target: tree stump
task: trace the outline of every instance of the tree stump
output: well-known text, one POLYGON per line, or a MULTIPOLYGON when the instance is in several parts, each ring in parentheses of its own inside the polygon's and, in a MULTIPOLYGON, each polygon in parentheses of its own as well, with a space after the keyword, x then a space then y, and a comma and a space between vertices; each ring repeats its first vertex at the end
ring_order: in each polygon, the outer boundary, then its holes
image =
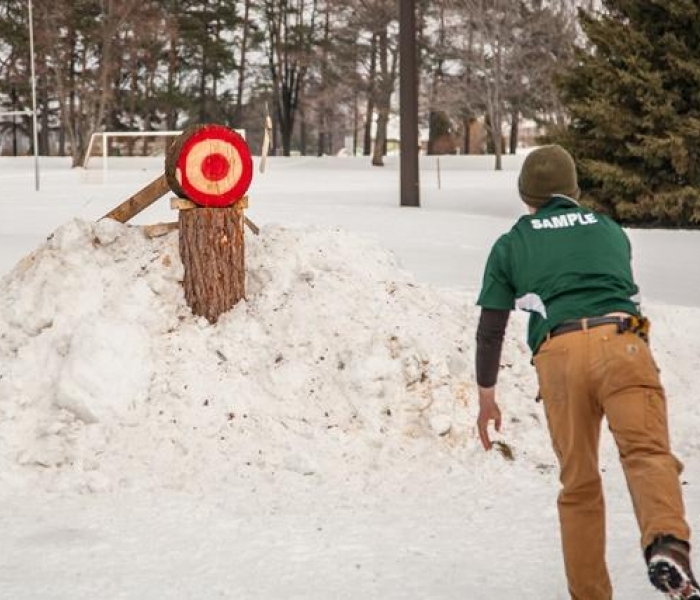
POLYGON ((201 207, 188 210, 181 210, 179 214, 180 234, 180 253, 184 268, 183 286, 187 303, 195 315, 203 316, 211 323, 215 323, 221 314, 229 310, 245 296, 244 216, 242 206, 234 205, 229 207, 219 208, 201 207))

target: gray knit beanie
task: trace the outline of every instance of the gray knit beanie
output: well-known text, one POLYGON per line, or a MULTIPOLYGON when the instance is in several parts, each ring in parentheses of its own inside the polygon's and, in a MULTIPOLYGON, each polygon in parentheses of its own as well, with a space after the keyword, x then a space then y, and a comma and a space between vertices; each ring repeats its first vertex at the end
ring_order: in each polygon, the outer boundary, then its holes
POLYGON ((556 144, 543 146, 530 152, 524 161, 518 181, 519 192, 523 201, 534 208, 539 208, 547 202, 553 194, 561 194, 576 199, 581 194, 578 186, 576 169, 574 161, 570 154, 562 147, 556 144))

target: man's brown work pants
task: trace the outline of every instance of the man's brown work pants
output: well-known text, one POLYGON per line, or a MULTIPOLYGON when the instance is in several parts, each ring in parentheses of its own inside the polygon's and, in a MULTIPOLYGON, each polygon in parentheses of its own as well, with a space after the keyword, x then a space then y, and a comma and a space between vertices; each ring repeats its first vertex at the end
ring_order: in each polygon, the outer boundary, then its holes
POLYGON ((603 492, 598 464, 598 451, 602 416, 606 417, 617 446, 642 536, 642 548, 647 547, 659 534, 670 534, 687 541, 690 533, 685 519, 679 476, 683 466, 670 451, 665 397, 656 366, 647 344, 632 332, 618 333, 616 325, 605 325, 590 329, 563 334, 547 340, 541 347, 534 359, 554 450, 559 460, 561 487, 558 504, 565 565, 570 594, 573 600, 611 600, 612 591, 605 560, 605 521, 603 492))

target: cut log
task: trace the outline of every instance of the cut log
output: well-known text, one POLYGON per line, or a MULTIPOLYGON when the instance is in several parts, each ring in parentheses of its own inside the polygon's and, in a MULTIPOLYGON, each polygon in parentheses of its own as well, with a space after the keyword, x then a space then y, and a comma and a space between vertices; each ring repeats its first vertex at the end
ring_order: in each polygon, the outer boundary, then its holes
POLYGON ((220 208, 201 208, 179 211, 180 233, 180 253, 184 268, 183 284, 186 302, 195 315, 202 316, 212 323, 245 297, 244 215, 242 210, 235 205, 230 207, 220 208))
POLYGON ((187 141, 200 127, 199 125, 187 127, 180 136, 174 140, 167 150, 165 160, 165 175, 171 190, 180 198, 188 198, 181 186, 181 182, 177 175, 177 163, 184 145, 187 141))
POLYGON ((163 236, 179 228, 179 222, 170 222, 166 223, 160 223, 142 226, 143 234, 150 239, 163 236))
POLYGON ((162 175, 143 188, 107 214, 103 218, 110 218, 120 222, 125 223, 149 206, 170 190, 166 176, 162 175))
POLYGON ((253 174, 253 166, 250 150, 244 139, 236 132, 223 126, 210 124, 190 127, 168 148, 165 163, 165 173, 172 190, 180 197, 189 199, 202 206, 213 207, 225 207, 238 202, 243 198, 250 185, 253 174))
MULTIPOLYGON (((182 198, 171 198, 171 208, 177 210, 189 210, 198 208, 197 204, 189 200, 182 198)), ((245 216, 244 221, 252 233, 257 236, 260 232, 260 229, 252 220, 245 216)), ((248 207, 248 197, 246 196, 237 203, 237 207, 240 209, 244 209, 248 207)))
POLYGON ((199 206, 190 200, 183 198, 171 198, 171 209, 176 210, 186 210, 195 209, 199 206))

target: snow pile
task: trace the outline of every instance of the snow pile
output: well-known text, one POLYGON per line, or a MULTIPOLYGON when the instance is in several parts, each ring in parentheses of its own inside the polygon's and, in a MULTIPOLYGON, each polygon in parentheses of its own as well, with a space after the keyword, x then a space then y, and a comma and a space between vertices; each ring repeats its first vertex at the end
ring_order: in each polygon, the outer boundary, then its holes
MULTIPOLYGON (((107 221, 95 223, 75 220, 59 228, 44 245, 22 261, 0 284, 0 484, 43 485, 50 489, 97 490, 139 486, 206 487, 240 479, 255 471, 338 477, 365 472, 368 468, 407 465, 419 454, 441 459, 444 453, 479 452, 473 428, 476 411, 472 366, 475 313, 472 297, 416 284, 388 252, 375 243, 341 231, 266 227, 260 237, 247 236, 248 297, 213 326, 191 314, 184 302, 176 234, 151 241, 138 229, 107 221)), ((534 385, 523 341, 510 339, 502 379, 518 403, 508 410, 513 421, 539 423, 532 399, 534 385)), ((540 423, 535 433, 543 456, 549 452, 540 423)))

